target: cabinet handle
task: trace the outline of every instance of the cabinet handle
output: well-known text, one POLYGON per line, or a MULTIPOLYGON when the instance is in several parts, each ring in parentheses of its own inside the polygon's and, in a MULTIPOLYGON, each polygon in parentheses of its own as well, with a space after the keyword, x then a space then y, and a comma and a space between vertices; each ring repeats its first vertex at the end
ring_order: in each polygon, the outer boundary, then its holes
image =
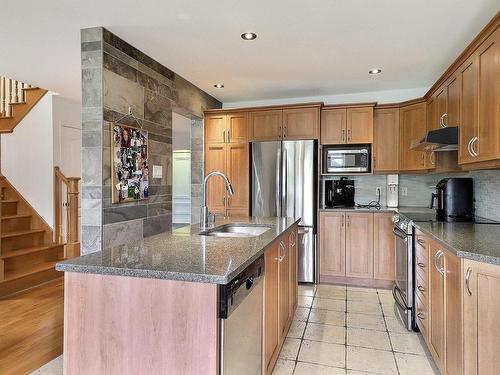
POLYGON ((435 158, 435 153, 434 151, 429 154, 429 159, 430 163, 434 166, 436 165, 435 158))
POLYGON ((344 215, 342 215, 341 218, 341 226, 344 227, 344 215))
POLYGON ((226 143, 226 130, 223 130, 223 143, 226 143))
POLYGON ((227 143, 230 143, 230 132, 228 129, 227 134, 227 143))
POLYGON ((437 271, 442 275, 444 275, 444 267, 438 266, 438 262, 440 259, 444 254, 445 253, 441 250, 440 250, 435 254, 434 259, 434 264, 437 271))
POLYGON ((418 262, 417 264, 420 268, 425 269, 425 264, 421 262, 418 262))
POLYGON ((418 287, 417 287, 419 291, 423 293, 424 291, 425 293, 425 288, 419 285, 418 287))
POLYGON ((280 137, 283 137, 282 128, 281 124, 280 126, 279 124, 279 133, 280 137))
POLYGON ((425 315, 423 313, 419 312, 418 314, 417 312, 417 316, 422 320, 425 320, 425 315))
POLYGON ((280 241, 279 248, 280 246, 280 254, 276 260, 281 263, 284 260, 285 256, 286 248, 284 243, 282 242, 284 241, 280 241))
POLYGON ((376 167, 376 158, 377 157, 373 156, 373 164, 374 170, 376 167))
POLYGON ((417 239, 417 243, 422 246, 425 247, 425 243, 426 244, 425 240, 421 239, 417 239))
POLYGON ((447 126, 447 125, 444 121, 444 120, 448 115, 449 114, 445 113, 440 117, 439 123, 441 127, 442 128, 446 128, 447 126))
POLYGON ((474 137, 469 140, 467 148, 468 148, 468 153, 469 151, 470 156, 474 157, 474 155, 471 150, 471 144, 474 139, 474 137))
POLYGON ((350 217, 348 214, 346 219, 347 221, 347 226, 350 226, 350 217))
POLYGON ((349 128, 347 131, 347 139, 348 141, 351 140, 351 131, 349 128))
POLYGON ((342 135, 341 133, 342 141, 345 141, 345 129, 342 129, 342 135))
POLYGON ((425 166, 425 153, 422 154, 421 162, 422 166, 425 166))
POLYGON ((467 290, 467 293, 470 295, 468 296, 472 296, 472 292, 470 288, 470 278, 472 270, 469 266, 466 272, 465 278, 465 282, 467 290))
POLYGON ((476 141, 478 141, 478 137, 477 136, 473 138, 471 144, 471 148, 470 146, 473 156, 476 157, 479 155, 477 151, 474 148, 474 144, 475 146, 476 141))
POLYGON ((288 136, 287 127, 288 126, 284 125, 284 138, 286 138, 288 136))

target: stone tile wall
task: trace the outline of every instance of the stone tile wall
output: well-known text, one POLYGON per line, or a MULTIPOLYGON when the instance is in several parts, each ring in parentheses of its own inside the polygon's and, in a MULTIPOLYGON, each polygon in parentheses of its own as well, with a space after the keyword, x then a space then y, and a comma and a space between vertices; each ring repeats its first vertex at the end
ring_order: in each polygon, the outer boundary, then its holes
MULTIPOLYGON (((82 29, 82 101, 83 105, 82 178, 82 253, 97 251, 104 247, 120 244, 136 239, 171 230, 172 215, 172 108, 193 119, 193 145, 199 148, 193 152, 193 184, 198 186, 203 169, 203 141, 202 118, 204 109, 222 107, 221 103, 178 75, 104 28, 82 29), (162 166, 163 178, 153 179, 151 172, 149 183, 149 199, 140 201, 115 204, 111 203, 111 125, 126 113, 130 107, 139 123, 129 116, 120 122, 139 127, 149 131, 149 163, 151 171, 153 165, 162 166)), ((193 194, 200 189, 193 186, 193 194)), ((193 205, 199 201, 194 199, 193 205)))

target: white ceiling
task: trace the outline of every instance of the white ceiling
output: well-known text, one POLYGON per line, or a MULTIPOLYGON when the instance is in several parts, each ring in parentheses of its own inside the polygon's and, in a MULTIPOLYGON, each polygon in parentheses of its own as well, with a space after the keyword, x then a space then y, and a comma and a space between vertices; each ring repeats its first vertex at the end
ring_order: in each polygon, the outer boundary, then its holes
POLYGON ((6 0, 0 5, 2 37, 0 43, 0 74, 35 84, 78 100, 80 96, 80 28, 103 26, 222 101, 231 102, 305 96, 314 96, 430 86, 473 38, 500 9, 499 0, 308 0, 259 0, 249 1, 227 0, 204 1, 176 0, 64 0, 26 0, 22 1, 6 0), (244 42, 239 35, 246 31, 257 32, 256 41, 244 42), (368 76, 367 71, 375 67, 383 68, 383 73, 377 76, 368 76), (226 87, 219 91, 212 86, 221 81, 226 87))

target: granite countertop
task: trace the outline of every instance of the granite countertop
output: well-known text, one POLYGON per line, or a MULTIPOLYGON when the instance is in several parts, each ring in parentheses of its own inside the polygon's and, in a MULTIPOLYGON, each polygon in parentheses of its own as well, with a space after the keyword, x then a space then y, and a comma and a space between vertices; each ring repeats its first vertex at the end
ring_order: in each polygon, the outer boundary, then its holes
POLYGON ((256 237, 216 237, 199 235, 200 230, 198 225, 187 226, 169 233, 165 233, 146 238, 124 245, 108 248, 102 251, 89 254, 57 263, 56 267, 57 271, 165 279, 220 284, 226 284, 241 272, 244 268, 263 254, 265 248, 274 240, 300 220, 290 218, 250 218, 217 220, 216 225, 235 223, 268 224, 271 229, 256 237))
POLYGON ((347 211, 366 212, 395 212, 399 209, 395 208, 392 208, 384 206, 379 207, 381 208, 369 207, 360 207, 354 206, 356 207, 346 207, 324 208, 320 208, 321 213, 322 212, 337 211, 343 212, 341 211, 347 211))

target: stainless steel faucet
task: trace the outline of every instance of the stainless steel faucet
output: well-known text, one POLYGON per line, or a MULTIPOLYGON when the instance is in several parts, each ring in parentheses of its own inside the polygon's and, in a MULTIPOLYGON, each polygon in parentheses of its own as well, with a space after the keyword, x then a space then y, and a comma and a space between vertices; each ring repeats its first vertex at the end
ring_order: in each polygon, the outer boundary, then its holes
POLYGON ((204 204, 201 208, 200 219, 200 227, 202 230, 213 227, 215 224, 215 215, 209 211, 207 204, 207 183, 209 179, 213 176, 219 176, 223 178, 225 182, 227 193, 230 198, 234 193, 232 186, 229 180, 223 173, 218 171, 215 171, 210 173, 204 178, 203 189, 204 204))

